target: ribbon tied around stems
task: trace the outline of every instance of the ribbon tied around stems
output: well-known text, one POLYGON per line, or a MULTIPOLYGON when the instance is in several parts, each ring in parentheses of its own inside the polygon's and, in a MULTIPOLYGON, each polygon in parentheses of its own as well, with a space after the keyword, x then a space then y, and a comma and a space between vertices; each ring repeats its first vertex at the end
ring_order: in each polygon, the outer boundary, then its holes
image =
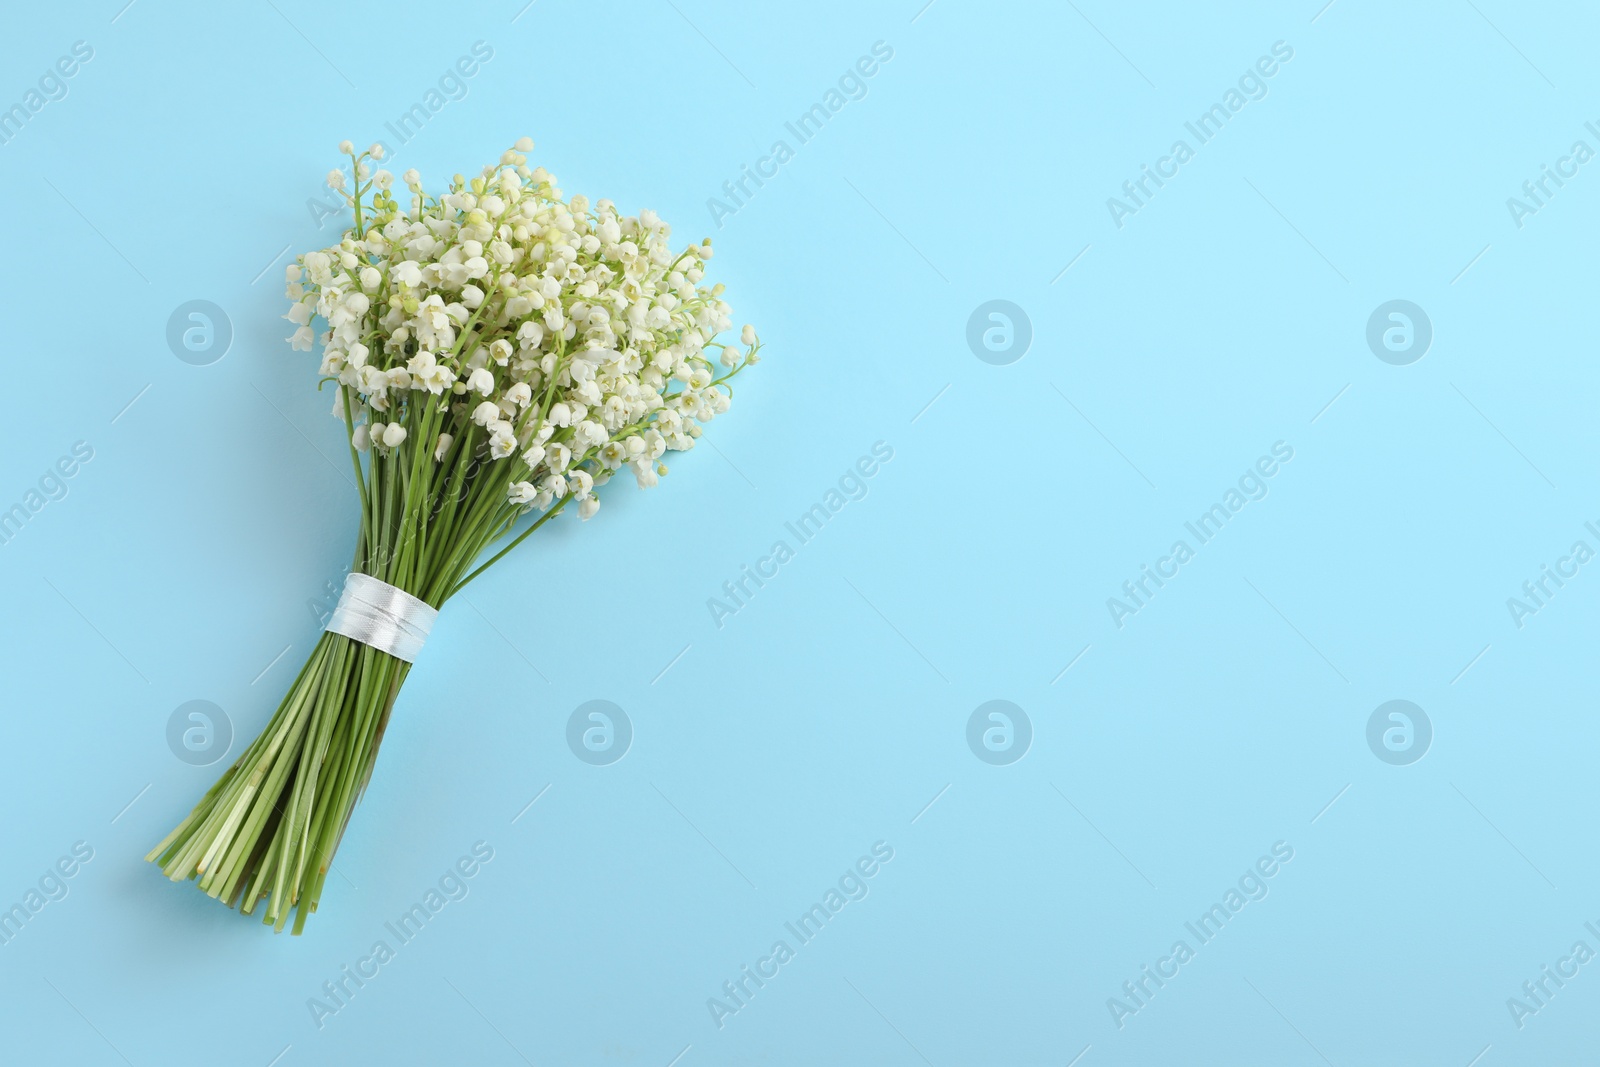
POLYGON ((325 628, 409 663, 414 662, 430 632, 438 612, 417 597, 371 576, 352 572, 347 575, 338 603, 325 628))

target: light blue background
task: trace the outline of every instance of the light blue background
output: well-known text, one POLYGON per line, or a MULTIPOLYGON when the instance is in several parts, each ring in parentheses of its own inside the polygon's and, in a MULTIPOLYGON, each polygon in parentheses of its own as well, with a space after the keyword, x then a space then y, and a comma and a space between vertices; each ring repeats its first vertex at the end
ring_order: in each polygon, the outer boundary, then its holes
POLYGON ((1591 962, 1519 1030, 1505 1003, 1600 923, 1593 663, 1600 567, 1592 562, 1519 630, 1505 602, 1599 523, 1594 322, 1600 162, 1591 162, 1519 229, 1505 203, 1600 120, 1595 13, 1584 5, 1473 2, 1193 5, 650 2, 336 7, 286 0, 232 6, 113 0, 29 8, 0 43, 7 106, 80 39, 95 56, 0 152, 7 213, 6 415, 0 507, 10 507, 79 439, 95 456, 0 552, 6 735, 0 901, 9 905, 78 840, 96 855, 0 954, 0 1033, 7 1061, 86 1064, 956 1064, 1500 1065, 1592 1062, 1600 966, 1591 962), (559 521, 447 608, 397 708, 375 776, 304 938, 275 937, 140 860, 226 766, 186 766, 166 746, 167 717, 185 700, 214 700, 244 743, 264 724, 319 631, 311 608, 347 563, 357 521, 339 427, 314 389, 315 358, 284 345, 282 263, 337 236, 309 210, 341 138, 373 141, 479 39, 495 55, 392 161, 437 182, 480 167, 523 133, 566 189, 660 211, 684 241, 715 235, 714 276, 769 346, 727 415, 651 494, 618 485, 595 522, 559 521), (1295 458, 1121 630, 1105 605, 1278 440, 1295 458), (495 859, 320 1030, 308 1001, 480 839, 495 859), (719 1030, 706 1005, 878 840, 895 853, 854 901, 719 1030), (1122 1029, 1106 1005, 1279 840, 1295 858, 1122 1029), (895 458, 720 630, 705 605, 880 440, 895 458), (1120 230, 1105 205, 1279 40, 1294 58, 1120 230), (720 230, 705 206, 880 39, 894 58, 720 230), (624 707, 636 734, 621 762, 590 767, 566 747, 567 716, 591 698, 624 707), (1391 298, 1424 307, 1435 337, 1420 362, 1393 367, 1366 347, 1367 317, 1391 298), (219 363, 192 367, 167 348, 167 316, 195 298, 224 307, 235 337, 219 363), (1435 735, 1422 761, 1393 767, 1367 748, 1367 717, 1391 698, 1425 708, 1435 735), (992 698, 1016 702, 1034 728, 1025 759, 992 767, 967 748, 967 717, 992 698), (967 317, 991 298, 1022 306, 1034 338, 1020 362, 993 367, 966 346, 967 317))

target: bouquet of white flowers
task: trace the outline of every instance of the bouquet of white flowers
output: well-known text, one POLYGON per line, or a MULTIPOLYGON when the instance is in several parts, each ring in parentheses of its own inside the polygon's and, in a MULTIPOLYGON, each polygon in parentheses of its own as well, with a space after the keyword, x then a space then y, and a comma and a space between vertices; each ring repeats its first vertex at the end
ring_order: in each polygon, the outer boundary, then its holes
POLYGON ((611 201, 564 196, 544 168, 528 168, 526 137, 470 182, 457 174, 443 196, 426 196, 415 170, 403 174, 407 203, 396 198, 380 145, 359 154, 345 141, 353 183, 338 169, 327 180, 351 205, 355 223, 336 246, 302 255, 287 271, 294 349, 312 349, 314 317, 324 320, 322 373, 347 432, 362 514, 353 562, 339 606, 268 726, 149 857, 174 881, 193 877, 209 895, 251 912, 266 897, 263 920, 281 932, 293 910, 295 934, 315 909, 332 857, 371 771, 392 707, 439 606, 570 504, 586 520, 599 510, 599 489, 625 468, 642 488, 657 485, 665 451, 691 449, 706 423, 729 408, 732 377, 758 361, 759 341, 747 324, 737 345, 716 341, 731 325, 722 285, 701 287, 710 241, 672 252, 668 228, 653 211, 622 216, 611 201), (512 537, 520 517, 541 513, 512 537), (487 547, 506 542, 479 564, 487 547))

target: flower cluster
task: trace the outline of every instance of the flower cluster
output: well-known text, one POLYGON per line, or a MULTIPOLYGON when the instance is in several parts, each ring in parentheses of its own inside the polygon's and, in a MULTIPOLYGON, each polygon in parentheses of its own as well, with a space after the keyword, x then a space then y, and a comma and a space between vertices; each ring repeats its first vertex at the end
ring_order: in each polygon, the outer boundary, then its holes
MULTIPOLYGON (((372 166, 384 155, 379 145, 357 155, 348 141, 339 148, 352 157, 354 226, 336 246, 302 255, 286 271, 294 349, 324 344, 321 374, 337 383, 334 415, 345 420, 353 449, 393 459, 423 448, 445 472, 460 468, 491 482, 507 508, 548 511, 574 500, 583 519, 600 506, 596 490, 625 467, 644 488, 666 473, 665 451, 692 449, 705 423, 730 407, 729 379, 759 359, 756 331, 744 325, 737 345, 716 340, 732 325, 722 286, 701 286, 711 241, 672 251, 669 227, 652 210, 624 216, 610 200, 563 195, 551 174, 526 164, 533 143, 525 138, 470 182, 457 174, 443 196, 426 195, 415 170, 404 172, 402 193, 389 172, 372 166), (327 325, 319 338, 312 328, 317 316, 327 325)), ((334 170, 327 184, 343 192, 346 172, 334 170)))

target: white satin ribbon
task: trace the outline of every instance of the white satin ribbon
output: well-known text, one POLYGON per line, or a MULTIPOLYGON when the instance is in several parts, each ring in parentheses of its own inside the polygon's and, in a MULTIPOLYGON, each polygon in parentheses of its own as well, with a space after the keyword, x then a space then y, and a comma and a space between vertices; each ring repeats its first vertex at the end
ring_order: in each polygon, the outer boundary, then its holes
POLYGON ((408 663, 414 662, 431 630, 438 611, 418 598, 371 576, 352 572, 348 574, 339 600, 325 628, 382 651, 408 663))

